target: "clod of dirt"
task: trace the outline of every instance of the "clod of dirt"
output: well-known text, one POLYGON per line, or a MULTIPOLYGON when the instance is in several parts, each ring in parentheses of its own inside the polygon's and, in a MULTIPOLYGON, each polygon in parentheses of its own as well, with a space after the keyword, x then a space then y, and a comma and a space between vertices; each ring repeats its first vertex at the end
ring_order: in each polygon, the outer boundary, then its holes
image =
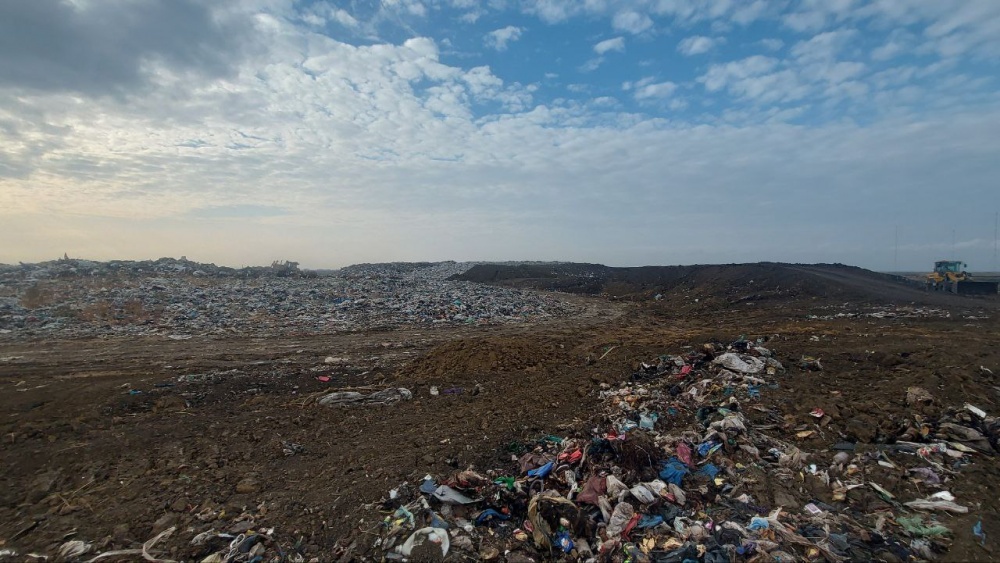
POLYGON ((261 484, 255 477, 246 477, 237 483, 235 490, 239 494, 251 494, 259 492, 261 489, 261 484))
POLYGON ((906 397, 906 402, 908 406, 929 405, 933 402, 933 397, 927 390, 920 387, 914 387, 916 386, 907 388, 906 397))
POLYGON ((164 514, 153 523, 152 528, 152 534, 158 534, 176 524, 178 517, 174 514, 164 514))

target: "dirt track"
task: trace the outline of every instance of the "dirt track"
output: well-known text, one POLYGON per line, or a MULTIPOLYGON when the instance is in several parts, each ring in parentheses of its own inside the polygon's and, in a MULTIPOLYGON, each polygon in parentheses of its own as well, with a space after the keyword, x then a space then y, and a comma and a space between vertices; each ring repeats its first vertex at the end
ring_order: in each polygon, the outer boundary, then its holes
MULTIPOLYGON (((818 303, 682 311, 668 302, 612 303, 602 298, 572 298, 588 304, 585 317, 531 326, 396 331, 368 334, 228 340, 102 339, 0 344, 0 382, 3 405, 0 502, 0 548, 51 553, 67 538, 84 539, 104 549, 133 548, 172 524, 182 530, 167 542, 172 558, 189 559, 206 554, 188 541, 204 529, 237 530, 248 525, 272 527, 287 549, 297 544, 305 555, 328 561, 337 548, 356 541, 356 555, 366 551, 365 530, 383 517, 371 506, 399 483, 467 467, 511 471, 508 444, 568 430, 585 422, 596 404, 595 384, 626 379, 639 361, 712 340, 727 342, 742 334, 774 336, 770 345, 788 366, 805 354, 823 358, 824 372, 790 371, 761 403, 792 429, 816 406, 835 414, 828 430, 802 446, 830 457, 829 446, 846 436, 871 445, 891 437, 909 410, 902 402, 908 385, 926 386, 943 406, 973 403, 991 413, 1000 412, 1000 387, 980 366, 1000 374, 1000 355, 994 346, 1000 335, 993 302, 973 301, 968 313, 956 310, 950 318, 809 320, 818 303), (309 401, 324 390, 405 385, 414 392, 415 400, 386 407, 327 408, 309 401), (430 396, 430 386, 462 392, 430 396), (288 444, 301 445, 305 450, 286 455, 288 444), (326 356, 347 359, 325 364, 326 356), (975 309, 989 308, 986 320, 975 309)), ((970 529, 979 517, 989 533, 1000 533, 1000 501, 991 493, 999 468, 994 458, 978 455, 974 464, 964 467, 948 489, 972 509, 968 516, 945 517, 956 536, 947 560, 989 560, 995 551, 977 546, 970 529)), ((874 478, 897 494, 916 494, 911 483, 876 465, 874 478)), ((790 482, 768 486, 798 498, 823 495, 790 482)), ((875 497, 870 510, 882 510, 875 497)))

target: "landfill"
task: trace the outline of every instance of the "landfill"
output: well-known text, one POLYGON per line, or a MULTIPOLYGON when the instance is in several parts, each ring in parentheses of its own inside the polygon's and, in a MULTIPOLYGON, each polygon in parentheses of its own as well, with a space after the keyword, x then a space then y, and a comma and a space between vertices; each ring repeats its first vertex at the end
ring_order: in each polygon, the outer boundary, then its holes
MULTIPOLYGON (((527 291, 455 279, 468 264, 365 264, 330 272, 301 272, 293 262, 237 271, 181 260, 97 263, 66 259, 0 268, 0 379, 5 416, 0 423, 4 486, 0 488, 0 561, 190 561, 206 563, 369 561, 858 561, 994 560, 999 507, 992 492, 998 471, 997 318, 987 300, 963 301, 943 314, 907 305, 852 304, 815 295, 746 301, 724 279, 693 294, 638 285, 633 297, 562 295, 544 284, 527 291), (709 289, 734 301, 704 298, 709 289)), ((760 280, 761 267, 740 267, 743 278, 760 280)))
POLYGON ((573 313, 573 307, 538 293, 447 279, 469 268, 471 263, 361 264, 330 272, 301 271, 295 262, 275 262, 272 266, 236 269, 175 259, 136 262, 126 261, 98 262, 68 258, 50 262, 0 267, 0 338, 47 337, 78 337, 104 335, 153 336, 182 339, 198 335, 245 335, 314 334, 413 326, 474 325, 532 322, 573 313))
MULTIPOLYGON (((629 380, 595 389, 603 407, 566 436, 541 436, 536 442, 514 445, 508 466, 484 471, 469 468, 444 475, 427 475, 420 483, 401 483, 378 506, 385 516, 356 549, 372 560, 423 561, 432 560, 692 562, 785 561, 933 560, 947 555, 953 531, 948 516, 968 512, 971 499, 957 499, 947 489, 966 467, 998 450, 1000 421, 970 404, 944 408, 937 420, 915 411, 891 444, 838 443, 826 451, 810 451, 803 443, 816 434, 831 432, 829 416, 817 407, 808 413, 809 423, 793 424, 761 405, 761 394, 780 392, 782 378, 796 377, 812 368, 786 367, 774 357, 765 338, 742 339, 726 344, 716 343, 640 363, 629 380), (907 499, 893 494, 878 481, 909 479, 924 495, 907 499)), ((910 388, 905 401, 915 409, 935 403, 927 389, 910 388)), ((980 522, 976 537, 986 538, 980 522)))

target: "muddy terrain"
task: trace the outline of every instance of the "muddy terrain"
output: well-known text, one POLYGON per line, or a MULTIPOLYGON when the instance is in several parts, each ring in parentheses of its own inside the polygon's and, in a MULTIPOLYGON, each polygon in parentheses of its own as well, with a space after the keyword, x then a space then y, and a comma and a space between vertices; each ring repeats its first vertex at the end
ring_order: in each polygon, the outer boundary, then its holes
MULTIPOLYGON (((376 545, 391 491, 405 482, 415 486, 428 474, 443 479, 469 467, 482 474, 516 475, 520 469, 511 457, 550 435, 584 437, 604 423, 601 392, 633 377, 644 361, 701 349, 706 343, 761 342, 786 369, 760 390, 748 419, 815 455, 809 462, 829 466, 842 442, 855 444, 860 470, 894 498, 865 487, 838 503, 802 469, 777 482, 759 478, 749 489, 762 510, 780 506, 799 514, 810 501, 853 514, 859 523, 884 514, 886 529, 899 534, 900 503, 924 497, 928 490, 908 474, 918 457, 889 448, 914 426, 931 425, 969 404, 993 416, 1000 412, 1000 325, 997 299, 933 295, 889 277, 840 266, 782 266, 740 270, 693 270, 649 278, 605 275, 593 284, 579 273, 551 275, 552 287, 588 287, 586 295, 544 292, 574 313, 529 323, 412 325, 324 334, 197 335, 181 340, 162 335, 22 336, 7 334, 0 338, 1 413, 0 538, 0 560, 87 560, 109 550, 133 551, 100 561, 140 561, 143 544, 161 560, 201 561, 225 547, 217 540, 191 542, 198 535, 265 533, 269 542, 262 561, 378 560, 385 554, 376 545), (409 389, 413 399, 386 405, 326 406, 317 399, 335 390, 369 393, 391 387, 409 389), (907 403, 908 388, 924 388, 932 397, 927 403, 907 403), (72 542, 87 553, 58 552, 72 542), (887 465, 875 462, 880 450, 886 451, 887 465), (810 412, 823 410, 822 426, 810 412)), ((950 533, 936 540, 940 561, 991 560, 999 556, 1000 502, 993 491, 1000 468, 994 450, 972 452, 948 470, 947 489, 968 513, 935 515, 950 533), (987 535, 983 543, 972 532, 978 521, 987 535)), ((452 560, 503 559, 505 551, 543 560, 516 538, 482 532, 474 551, 453 550, 452 560)), ((471 271, 466 280, 539 288, 536 272, 505 274, 471 271)), ((900 560, 887 549, 875 558, 900 560)))

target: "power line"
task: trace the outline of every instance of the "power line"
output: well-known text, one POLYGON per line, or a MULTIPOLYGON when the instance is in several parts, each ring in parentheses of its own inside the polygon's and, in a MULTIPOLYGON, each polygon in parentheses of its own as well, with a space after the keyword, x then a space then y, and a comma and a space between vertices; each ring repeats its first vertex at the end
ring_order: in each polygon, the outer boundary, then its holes
POLYGON ((895 236, 894 259, 894 272, 899 272, 898 263, 898 259, 899 227, 897 224, 895 227, 895 236))

